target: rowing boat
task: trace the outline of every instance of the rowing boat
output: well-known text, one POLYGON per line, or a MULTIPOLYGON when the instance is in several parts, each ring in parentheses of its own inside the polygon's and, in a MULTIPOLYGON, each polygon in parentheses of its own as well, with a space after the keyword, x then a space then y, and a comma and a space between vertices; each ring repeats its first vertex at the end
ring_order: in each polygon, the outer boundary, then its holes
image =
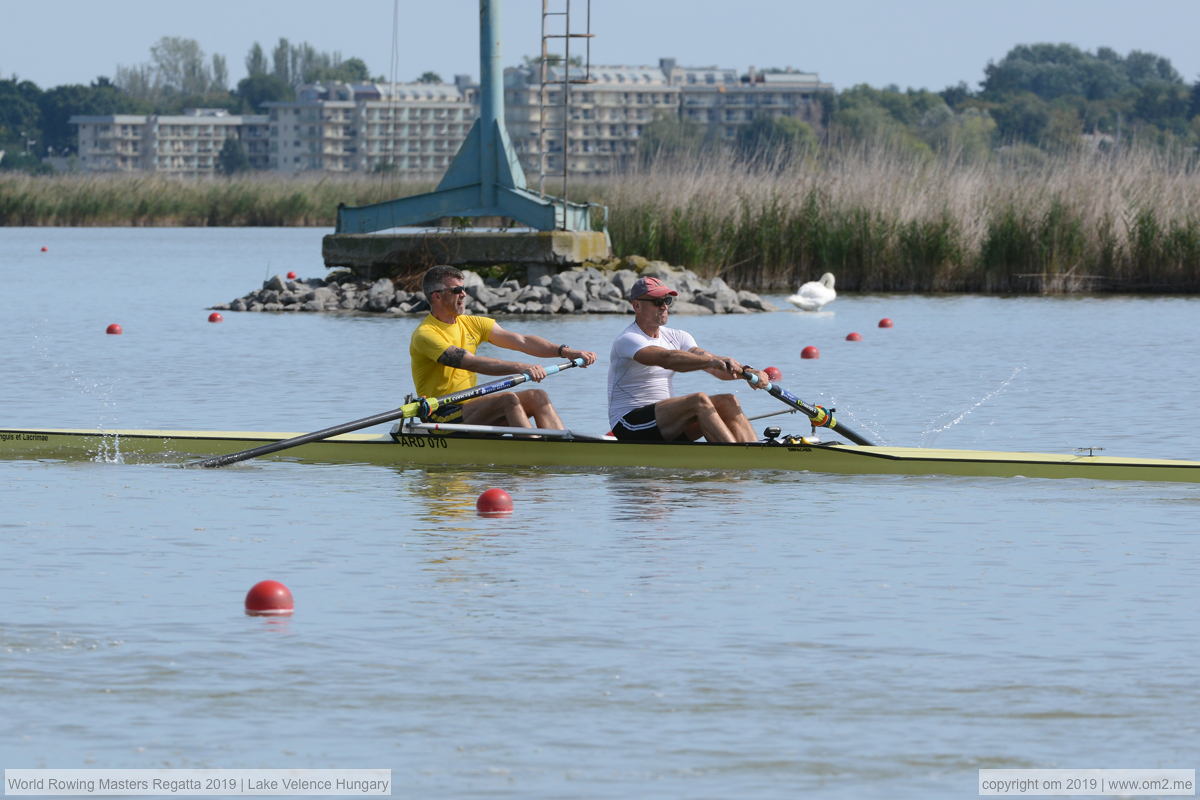
MULTIPOLYGON (((406 468, 441 466, 592 467, 651 467, 682 471, 707 470, 779 470, 845 474, 938 475, 1200 482, 1200 461, 1118 458, 1092 455, 963 450, 820 443, 791 437, 748 444, 619 442, 611 438, 535 429, 540 438, 514 435, 504 429, 470 430, 471 426, 454 426, 402 423, 389 434, 347 433, 303 444, 265 457, 323 463, 364 463, 406 468)), ((172 430, 27 429, 0 429, 0 459, 44 459, 176 463, 192 456, 212 456, 265 445, 297 436, 293 433, 172 430)))

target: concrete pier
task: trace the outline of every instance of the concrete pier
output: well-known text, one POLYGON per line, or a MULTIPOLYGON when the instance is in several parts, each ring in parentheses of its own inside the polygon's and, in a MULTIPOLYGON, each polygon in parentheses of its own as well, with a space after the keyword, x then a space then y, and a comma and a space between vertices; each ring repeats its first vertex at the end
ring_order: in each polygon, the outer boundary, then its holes
POLYGON ((436 264, 467 265, 520 264, 531 266, 541 265, 553 271, 611 257, 610 243, 605 232, 583 231, 504 231, 469 230, 465 231, 417 231, 408 233, 358 234, 331 234, 324 237, 321 249, 326 267, 347 267, 358 277, 369 279, 414 273, 436 264))

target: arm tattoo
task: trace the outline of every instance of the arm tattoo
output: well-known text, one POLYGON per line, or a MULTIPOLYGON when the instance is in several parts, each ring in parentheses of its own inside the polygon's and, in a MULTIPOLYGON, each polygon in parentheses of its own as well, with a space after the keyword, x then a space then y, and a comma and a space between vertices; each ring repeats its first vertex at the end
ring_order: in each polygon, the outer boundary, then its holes
POLYGON ((455 368, 460 368, 466 352, 463 348, 452 346, 446 349, 438 358, 438 363, 455 368))

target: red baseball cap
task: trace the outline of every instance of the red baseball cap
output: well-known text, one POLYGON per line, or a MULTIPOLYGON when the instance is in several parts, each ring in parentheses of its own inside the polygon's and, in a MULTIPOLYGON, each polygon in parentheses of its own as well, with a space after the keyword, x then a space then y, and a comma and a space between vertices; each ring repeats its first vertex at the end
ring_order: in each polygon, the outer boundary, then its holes
POLYGON ((678 292, 674 290, 657 278, 653 277, 643 277, 636 281, 629 293, 629 300, 636 300, 643 297, 657 298, 669 295, 673 296, 677 296, 678 292))

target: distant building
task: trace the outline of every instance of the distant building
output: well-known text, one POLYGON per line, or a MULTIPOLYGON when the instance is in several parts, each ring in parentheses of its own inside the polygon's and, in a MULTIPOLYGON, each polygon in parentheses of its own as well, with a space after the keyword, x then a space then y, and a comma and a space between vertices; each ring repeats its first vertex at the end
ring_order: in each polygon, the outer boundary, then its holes
POLYGON ((815 73, 788 72, 768 73, 712 67, 679 67, 673 59, 661 59, 658 67, 592 66, 588 82, 582 67, 572 67, 566 76, 561 66, 549 67, 544 90, 538 66, 506 69, 505 82, 507 128, 528 176, 561 175, 565 157, 570 175, 597 175, 617 171, 632 163, 643 128, 658 117, 668 117, 692 122, 714 130, 722 141, 733 142, 739 128, 761 117, 792 117, 821 128, 821 95, 832 95, 833 85, 821 82, 815 73), (563 120, 564 78, 569 78, 570 114, 566 125, 563 120))
POLYGON ((738 128, 762 117, 773 119, 787 117, 798 119, 818 130, 822 127, 821 95, 832 96, 832 84, 822 83, 816 73, 790 72, 758 72, 751 68, 747 74, 740 76, 733 70, 675 67, 673 60, 663 59, 663 67, 671 76, 672 83, 681 87, 680 118, 715 129, 721 141, 731 142, 736 138, 738 128))
POLYGON ((82 169, 91 172, 122 172, 147 171, 186 177, 197 177, 218 174, 218 157, 226 140, 240 140, 253 169, 267 168, 267 116, 233 115, 222 109, 189 109, 180 115, 134 115, 72 116, 68 121, 79 128, 79 158, 82 169))
POLYGON ((539 176, 541 172, 562 175, 565 158, 569 174, 582 176, 612 173, 629 164, 635 155, 642 128, 662 115, 677 116, 679 106, 679 88, 671 85, 661 69, 641 66, 599 66, 591 68, 591 82, 569 84, 569 119, 564 122, 563 80, 582 81, 585 77, 582 68, 572 66, 567 76, 561 66, 548 68, 547 83, 543 93, 539 67, 525 67, 506 70, 505 79, 506 125, 515 149, 528 176, 539 176))
MULTIPOLYGON (((215 109, 194 109, 177 116, 108 115, 70 117, 79 129, 79 158, 83 170, 129 172, 141 170, 184 176, 215 175, 221 146, 229 139, 240 140, 253 168, 291 174, 307 172, 346 174, 386 170, 406 177, 436 179, 445 173, 479 113, 479 87, 462 74, 452 84, 331 82, 300 87, 296 101, 264 103, 265 115, 237 116, 215 109)), ((527 66, 505 69, 504 84, 507 130, 532 188, 564 172, 577 177, 617 172, 633 163, 644 127, 661 117, 691 121, 712 130, 721 141, 733 142, 739 128, 761 117, 790 117, 821 127, 821 95, 832 95, 833 85, 821 82, 816 73, 740 71, 731 68, 678 66, 674 59, 660 59, 658 66, 592 66, 588 75, 579 67, 551 66, 543 88, 540 68, 527 66), (564 120, 564 85, 569 96, 569 112, 564 120)))
POLYGON ((341 173, 392 170, 409 176, 438 177, 445 172, 478 114, 474 89, 464 75, 454 84, 399 83, 395 84, 368 83, 364 84, 327 83, 302 87, 295 102, 265 102, 270 122, 270 169, 287 173, 314 171, 341 173))

